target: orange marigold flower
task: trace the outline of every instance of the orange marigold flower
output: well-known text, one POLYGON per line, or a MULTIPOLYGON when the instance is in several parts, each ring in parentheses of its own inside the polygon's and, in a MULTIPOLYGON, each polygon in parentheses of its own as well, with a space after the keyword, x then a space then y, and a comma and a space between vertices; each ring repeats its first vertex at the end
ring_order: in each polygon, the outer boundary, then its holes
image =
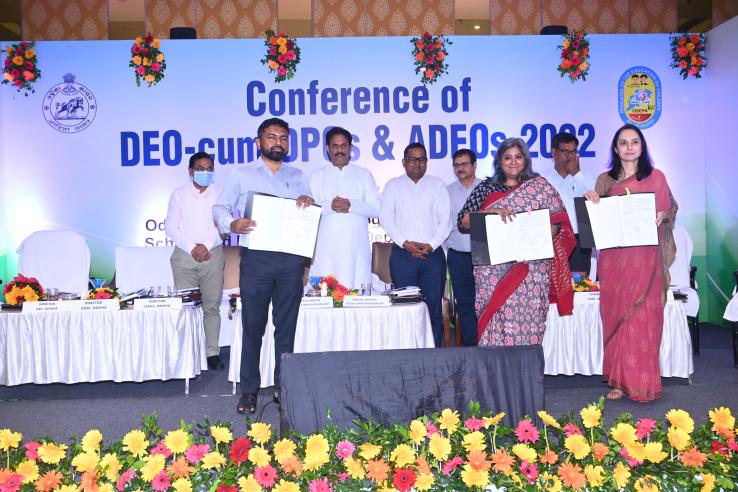
POLYGON ((97 482, 98 477, 97 472, 93 470, 88 471, 83 473, 81 477, 80 483, 80 487, 83 491, 88 492, 96 492, 99 488, 97 482))
POLYGON ((389 477, 390 467, 382 458, 374 460, 370 460, 366 462, 367 477, 377 483, 379 483, 385 480, 389 477))
POLYGON ((167 471, 173 475, 178 478, 188 478, 190 474, 196 471, 195 468, 190 466, 189 463, 184 456, 181 456, 168 467, 167 466, 167 471))
POLYGON ((558 461, 559 455, 550 449, 547 449, 545 453, 541 455, 539 459, 541 463, 552 465, 554 464, 558 461))
POLYGON ((586 485, 586 477, 582 472, 582 468, 576 464, 572 464, 567 462, 560 465, 558 469, 558 475, 564 484, 566 486, 575 489, 580 489, 586 485))
POLYGON ((499 450, 491 455, 491 460, 493 464, 493 470, 498 473, 509 474, 512 470, 512 466, 515 460, 507 451, 499 450))
POLYGON ((480 470, 489 471, 491 464, 487 459, 487 455, 484 451, 480 450, 470 452, 467 456, 467 459, 470 466, 475 470, 480 470))
POLYGON ((595 443, 592 447, 592 451, 594 456, 597 461, 602 461, 603 458, 608 454, 608 450, 607 446, 602 443, 595 443))
POLYGON ((300 461, 295 455, 284 458, 280 463, 280 467, 281 466, 285 473, 294 475, 296 477, 301 475, 303 471, 302 463, 300 461))
POLYGON ((680 454, 679 458, 682 463, 686 466, 691 467, 700 467, 705 463, 707 459, 707 455, 698 450, 696 447, 693 447, 688 450, 680 454))
POLYGON ((426 475, 432 473, 432 471, 426 459, 422 456, 418 456, 416 460, 417 464, 417 469, 420 475, 426 475))
POLYGON ((60 485, 63 475, 60 473, 53 470, 49 470, 44 474, 37 479, 35 483, 35 489, 39 492, 48 492, 56 488, 60 485))

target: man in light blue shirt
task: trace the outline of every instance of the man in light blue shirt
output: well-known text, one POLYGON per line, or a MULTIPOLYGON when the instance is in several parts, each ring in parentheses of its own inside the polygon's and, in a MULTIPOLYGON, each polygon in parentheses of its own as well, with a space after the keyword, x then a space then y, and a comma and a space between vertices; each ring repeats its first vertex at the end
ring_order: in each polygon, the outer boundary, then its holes
POLYGON ((263 121, 258 130, 256 143, 262 157, 254 166, 242 166, 233 171, 224 185, 222 193, 213 207, 213 217, 221 233, 233 233, 241 235, 240 288, 243 330, 240 377, 242 395, 237 406, 238 413, 255 413, 257 405, 257 396, 261 383, 259 367, 262 338, 266 329, 270 301, 273 306, 274 339, 275 343, 274 400, 280 403, 279 378, 281 355, 293 351, 296 325, 303 288, 305 258, 287 253, 252 250, 248 248, 248 234, 260 225, 248 217, 243 217, 249 191, 260 192, 284 198, 297 199, 297 206, 304 207, 313 204, 307 179, 302 171, 282 162, 289 150, 289 125, 278 117, 263 121))
POLYGON ((460 326, 455 327, 461 332, 463 346, 475 346, 477 342, 477 319, 475 311, 475 288, 471 255, 470 237, 469 233, 462 234, 458 229, 457 216, 472 191, 481 181, 476 175, 476 163, 477 159, 475 153, 469 149, 459 149, 454 153, 452 162, 454 174, 458 179, 447 186, 450 199, 451 220, 453 228, 446 242, 448 268, 451 278, 453 293, 460 326))

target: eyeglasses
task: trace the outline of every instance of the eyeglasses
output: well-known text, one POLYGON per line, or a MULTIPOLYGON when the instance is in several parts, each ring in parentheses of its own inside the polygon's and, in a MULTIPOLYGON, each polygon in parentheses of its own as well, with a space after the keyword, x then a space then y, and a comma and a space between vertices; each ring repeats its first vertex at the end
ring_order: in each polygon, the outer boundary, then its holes
POLYGON ((461 162, 456 162, 452 164, 453 169, 454 168, 457 168, 471 166, 473 162, 469 161, 463 161, 461 162))
POLYGON ((570 156, 576 155, 578 151, 578 149, 569 150, 560 148, 555 148, 555 150, 565 155, 570 156))
POLYGON ((203 172, 212 172, 214 171, 214 167, 209 167, 205 168, 196 166, 192 168, 194 171, 203 172))
POLYGON ((423 164, 427 163, 428 159, 425 157, 414 157, 410 156, 412 157, 407 157, 404 159, 407 163, 412 164, 423 164))
POLYGON ((290 140, 288 135, 281 135, 275 134, 271 133, 273 134, 268 134, 263 137, 268 141, 273 142, 279 141, 285 143, 286 143, 290 140))

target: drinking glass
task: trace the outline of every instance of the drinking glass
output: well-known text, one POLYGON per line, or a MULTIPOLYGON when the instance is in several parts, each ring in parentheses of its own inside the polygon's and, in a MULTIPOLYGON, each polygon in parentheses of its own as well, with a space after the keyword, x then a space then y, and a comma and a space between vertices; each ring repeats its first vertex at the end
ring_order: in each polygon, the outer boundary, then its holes
POLYGON ((372 285, 369 283, 364 283, 360 285, 361 289, 361 295, 364 296, 371 296, 372 294, 372 285))
POLYGON ((91 278, 90 281, 93 287, 93 289, 97 289, 102 287, 106 284, 106 279, 104 278, 91 278))
POLYGON ((59 293, 58 288, 47 288, 46 291, 46 296, 48 301, 57 301, 59 298, 59 293))

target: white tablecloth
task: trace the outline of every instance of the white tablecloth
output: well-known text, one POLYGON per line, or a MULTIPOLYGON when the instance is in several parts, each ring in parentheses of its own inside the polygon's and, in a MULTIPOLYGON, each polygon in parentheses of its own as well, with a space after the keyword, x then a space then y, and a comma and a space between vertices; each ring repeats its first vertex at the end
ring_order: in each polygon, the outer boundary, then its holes
MULTIPOLYGON (((434 347, 433 335, 426 303, 418 303, 381 307, 306 309, 300 309, 297 323, 294 349, 295 353, 335 351, 372 350, 426 348, 434 347)), ((261 386, 266 387, 274 385, 273 373, 275 360, 273 335, 274 329, 270 313, 266 332, 263 338, 260 362, 261 386)), ((239 381, 242 335, 241 313, 239 309, 234 315, 233 324, 233 338, 230 349, 229 380, 235 384, 239 381)))
POLYGON ((33 313, 1 312, 0 317, 0 384, 5 385, 92 382, 110 380, 118 382, 152 380, 189 379, 207 369, 206 352, 201 308, 197 307, 185 307, 180 310, 137 310, 78 312, 33 313))
MULTIPOLYGON (((545 363, 545 375, 569 375, 578 374, 587 375, 602 374, 603 350, 603 336, 598 300, 588 300, 586 295, 576 294, 573 315, 562 317, 558 315, 556 304, 549 307, 543 344, 545 363)), ((665 307, 664 318, 664 326, 660 351, 661 376, 688 378, 693 372, 693 365, 691 339, 684 309, 681 301, 669 301, 665 307)))

